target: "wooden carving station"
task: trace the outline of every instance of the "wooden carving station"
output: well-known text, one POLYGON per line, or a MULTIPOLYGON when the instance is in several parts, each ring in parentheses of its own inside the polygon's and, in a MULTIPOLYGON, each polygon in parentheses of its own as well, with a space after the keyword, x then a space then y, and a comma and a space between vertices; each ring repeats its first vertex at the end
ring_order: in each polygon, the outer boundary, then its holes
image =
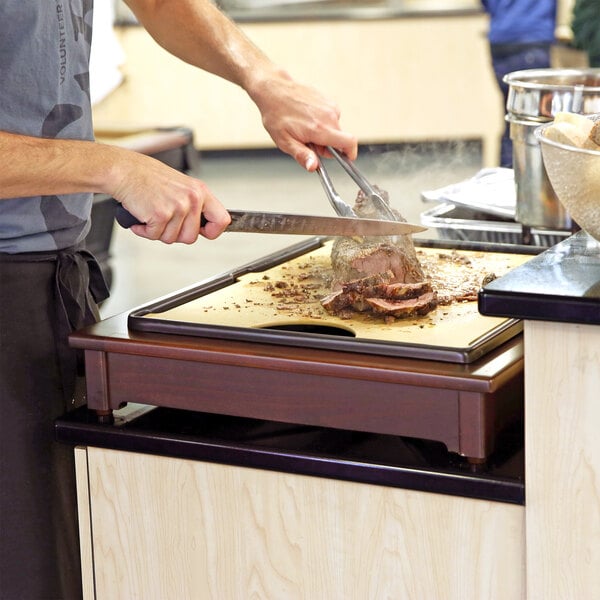
POLYGON ((126 314, 110 318, 71 335, 71 345, 85 352, 88 407, 96 412, 101 420, 111 421, 112 411, 129 402, 292 423, 428 439, 443 442, 449 450, 467 458, 473 463, 484 462, 494 448, 496 433, 523 414, 523 342, 519 335, 470 365, 249 342, 128 331, 126 314))

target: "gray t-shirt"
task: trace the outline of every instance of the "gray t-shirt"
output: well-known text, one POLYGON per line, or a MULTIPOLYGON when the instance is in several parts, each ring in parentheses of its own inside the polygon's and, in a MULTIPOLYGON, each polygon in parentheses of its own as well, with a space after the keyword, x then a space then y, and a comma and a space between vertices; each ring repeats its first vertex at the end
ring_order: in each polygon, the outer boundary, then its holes
MULTIPOLYGON (((93 132, 89 91, 89 59, 92 29, 93 0, 0 0, 0 130, 45 138, 93 139, 93 132)), ((4 199, 0 201, 0 252, 13 253, 54 250, 69 247, 83 240, 89 229, 92 194, 84 194, 4 199)))

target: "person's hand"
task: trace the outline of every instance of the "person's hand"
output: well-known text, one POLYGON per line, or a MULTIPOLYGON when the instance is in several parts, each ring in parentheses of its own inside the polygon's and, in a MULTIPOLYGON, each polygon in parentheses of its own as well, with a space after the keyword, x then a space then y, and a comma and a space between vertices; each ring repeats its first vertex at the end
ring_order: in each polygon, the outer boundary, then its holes
POLYGON ((329 156, 325 146, 331 146, 345 153, 351 160, 355 160, 357 155, 357 141, 355 137, 341 129, 339 121, 340 113, 338 106, 315 89, 292 80, 285 71, 279 71, 251 87, 248 92, 261 112, 263 125, 280 149, 294 158, 298 163, 309 171, 314 171, 318 165, 315 151, 324 156, 329 156))
POLYGON ((340 111, 336 104, 311 87, 294 81, 287 72, 276 65, 210 0, 199 0, 183 2, 159 2, 147 0, 125 0, 140 22, 166 50, 188 63, 240 86, 252 99, 260 111, 265 128, 280 149, 291 156, 302 166, 312 172, 318 167, 317 154, 328 156, 325 146, 331 146, 343 152, 353 161, 357 155, 357 142, 353 135, 340 130, 340 111))
POLYGON ((131 226, 131 230, 138 236, 170 244, 176 242, 191 244, 197 240, 199 234, 209 239, 215 239, 224 231, 231 221, 229 214, 201 180, 188 176, 146 155, 119 149, 115 149, 119 156, 115 164, 114 185, 109 189, 109 193, 143 224, 131 226), (202 213, 208 222, 204 227, 200 228, 202 213))

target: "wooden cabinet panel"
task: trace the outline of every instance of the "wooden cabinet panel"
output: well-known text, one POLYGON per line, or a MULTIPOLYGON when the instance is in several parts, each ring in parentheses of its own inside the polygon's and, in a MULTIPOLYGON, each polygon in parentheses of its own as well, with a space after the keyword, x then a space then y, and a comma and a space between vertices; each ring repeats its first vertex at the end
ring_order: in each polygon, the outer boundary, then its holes
POLYGON ((519 506, 305 476, 93 448, 87 448, 87 473, 82 470, 83 461, 79 462, 78 478, 88 478, 96 599, 204 599, 233 600, 249 598, 282 599, 379 599, 383 598, 463 600, 489 598, 515 599, 524 597, 524 508, 519 506))
POLYGON ((75 449, 76 484, 77 488, 79 530, 83 597, 87 600, 95 597, 94 582, 93 578, 94 570, 90 506, 89 483, 87 475, 87 452, 85 448, 80 447, 75 449))
POLYGON ((600 327, 596 325, 582 325, 536 321, 525 321, 526 444, 527 502, 527 583, 530 598, 551 600, 596 598, 600 593, 600 391, 600 327))

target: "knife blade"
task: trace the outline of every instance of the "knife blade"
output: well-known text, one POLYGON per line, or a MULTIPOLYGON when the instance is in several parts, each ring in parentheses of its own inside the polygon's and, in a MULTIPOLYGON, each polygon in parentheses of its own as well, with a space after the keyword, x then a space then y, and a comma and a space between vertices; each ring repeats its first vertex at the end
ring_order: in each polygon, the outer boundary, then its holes
MULTIPOLYGON (((427 227, 400 221, 394 221, 344 217, 313 216, 300 214, 248 211, 228 210, 232 220, 226 231, 231 232, 240 232, 274 234, 318 235, 337 236, 389 236, 410 234, 425 231, 427 227)), ((115 216, 118 223, 125 228, 142 223, 119 204, 115 216)), ((208 222, 202 214, 201 227, 208 222)))

